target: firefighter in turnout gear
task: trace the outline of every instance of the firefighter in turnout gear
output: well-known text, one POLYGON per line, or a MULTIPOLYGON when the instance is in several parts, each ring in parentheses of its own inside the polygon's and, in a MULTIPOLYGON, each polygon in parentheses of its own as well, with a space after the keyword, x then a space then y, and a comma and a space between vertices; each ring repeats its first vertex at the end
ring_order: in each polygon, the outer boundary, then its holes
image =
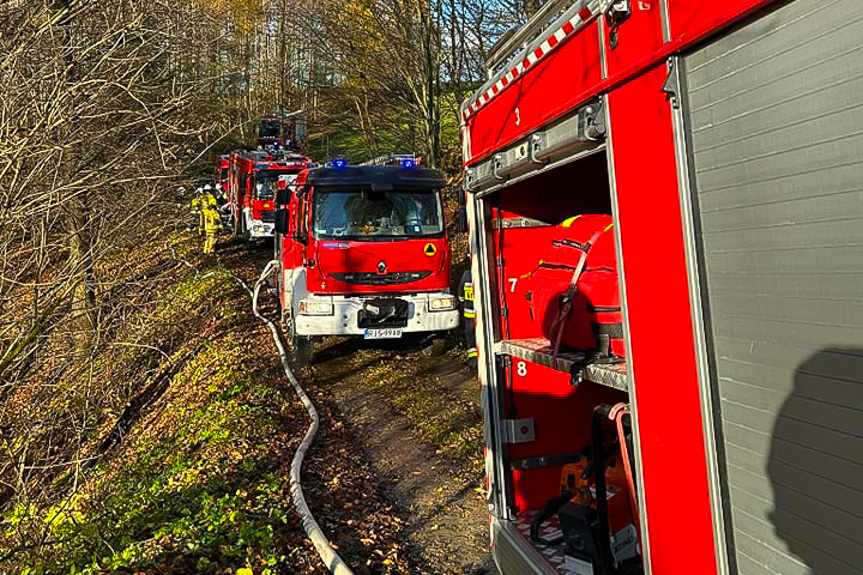
POLYGON ((201 211, 204 222, 205 239, 203 253, 208 254, 213 253, 217 234, 221 227, 221 220, 219 212, 215 206, 205 206, 201 211))
POLYGON ((206 234, 208 233, 205 212, 209 209, 216 211, 217 205, 217 201, 213 194, 213 188, 210 184, 206 184, 203 188, 201 195, 199 197, 199 208, 200 212, 199 229, 199 233, 206 234))
POLYGON ((477 364, 477 353, 475 329, 475 321, 476 315, 474 303, 474 292, 470 267, 468 267, 463 274, 460 282, 459 295, 459 299, 462 304, 464 321, 465 339, 467 350, 468 365, 472 368, 476 368, 477 364))
POLYGON ((203 187, 198 187, 194 192, 194 196, 190 203, 190 209, 191 221, 188 226, 188 230, 190 231, 197 227, 200 232, 202 219, 201 210, 201 199, 203 191, 203 187), (197 222, 197 225, 194 223, 197 222))

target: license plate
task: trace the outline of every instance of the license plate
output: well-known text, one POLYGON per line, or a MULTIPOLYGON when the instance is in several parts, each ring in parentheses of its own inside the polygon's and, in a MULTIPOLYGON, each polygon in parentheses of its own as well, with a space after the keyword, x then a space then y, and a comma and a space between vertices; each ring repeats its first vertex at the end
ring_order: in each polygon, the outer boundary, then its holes
POLYGON ((364 335, 364 339, 393 339, 402 337, 403 330, 400 328, 387 328, 371 329, 365 329, 364 335))

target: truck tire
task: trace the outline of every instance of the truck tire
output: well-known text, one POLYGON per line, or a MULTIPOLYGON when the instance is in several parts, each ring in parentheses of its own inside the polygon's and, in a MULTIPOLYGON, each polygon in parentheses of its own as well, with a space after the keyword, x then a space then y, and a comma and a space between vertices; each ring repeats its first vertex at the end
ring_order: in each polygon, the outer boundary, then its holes
POLYGON ((303 367, 311 365, 313 357, 313 340, 309 337, 293 335, 292 340, 292 345, 293 359, 297 365, 303 367))
POLYGON ((444 354, 447 348, 447 344, 445 336, 437 335, 427 342, 421 349, 421 354, 426 357, 438 357, 444 354))

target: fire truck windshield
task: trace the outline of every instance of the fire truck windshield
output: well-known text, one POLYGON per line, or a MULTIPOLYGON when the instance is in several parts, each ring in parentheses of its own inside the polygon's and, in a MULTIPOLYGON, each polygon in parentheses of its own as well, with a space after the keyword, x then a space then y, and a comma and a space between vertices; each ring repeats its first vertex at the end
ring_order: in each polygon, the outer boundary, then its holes
POLYGON ((315 236, 319 238, 341 238, 370 241, 389 241, 402 238, 442 236, 443 230, 443 219, 439 192, 433 189, 407 192, 380 192, 367 190, 316 191, 314 196, 313 219, 315 236))
POLYGON ((265 138, 274 138, 279 137, 280 127, 278 119, 262 119, 259 124, 258 136, 265 138))
POLYGON ((274 184, 270 183, 265 183, 257 182, 255 188, 254 199, 259 200, 273 200, 275 196, 274 184))
POLYGON ((290 170, 269 170, 258 172, 255 176, 255 199, 262 200, 274 200, 275 190, 284 186, 277 183, 281 180, 286 182, 284 183, 289 184, 295 179, 299 169, 294 169, 290 170))

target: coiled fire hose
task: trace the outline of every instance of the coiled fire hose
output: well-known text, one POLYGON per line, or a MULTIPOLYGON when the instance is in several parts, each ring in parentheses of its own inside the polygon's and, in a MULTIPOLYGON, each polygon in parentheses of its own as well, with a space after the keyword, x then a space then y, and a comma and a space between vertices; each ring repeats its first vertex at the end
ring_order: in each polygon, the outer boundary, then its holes
POLYGON ((303 528, 323 562, 333 575, 355 575, 334 549, 309 509, 303 493, 301 481, 301 469, 304 457, 314 439, 319 427, 319 416, 310 399, 294 375, 288 363, 287 354, 276 325, 258 312, 258 297, 261 286, 276 268, 277 261, 270 261, 251 290, 241 278, 236 279, 249 294, 252 300, 252 309, 255 316, 267 325, 272 334, 285 373, 296 393, 308 412, 311 422, 304 438, 295 454, 290 467, 290 491, 294 508, 301 518, 303 528))

